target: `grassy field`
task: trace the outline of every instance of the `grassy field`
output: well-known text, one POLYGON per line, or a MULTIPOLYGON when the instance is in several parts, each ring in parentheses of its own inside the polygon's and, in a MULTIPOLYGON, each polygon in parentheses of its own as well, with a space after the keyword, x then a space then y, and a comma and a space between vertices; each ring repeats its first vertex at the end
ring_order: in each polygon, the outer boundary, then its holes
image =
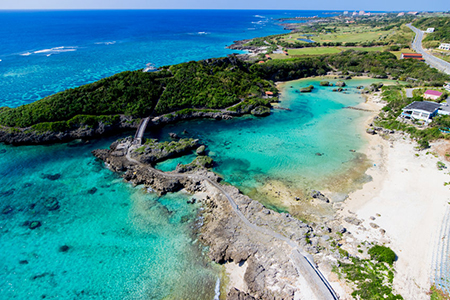
POLYGON ((432 52, 431 50, 431 54, 445 61, 450 62, 450 55, 446 55, 446 54, 450 54, 450 51, 437 50, 433 50, 432 52))
POLYGON ((342 50, 337 47, 313 47, 309 48, 291 49, 288 50, 289 55, 312 55, 331 54, 338 53, 342 51, 342 50))
MULTIPOLYGON (((339 53, 346 50, 367 51, 383 51, 388 47, 381 46, 379 47, 313 47, 309 48, 291 49, 288 50, 289 55, 295 55, 293 56, 304 55, 311 55, 332 54, 339 53)), ((282 57, 276 57, 272 54, 270 55, 274 58, 287 58, 290 56, 279 55, 282 57)))
POLYGON ((409 43, 414 35, 414 34, 410 29, 405 26, 401 26, 401 28, 394 29, 386 31, 383 31, 378 28, 374 28, 363 26, 346 27, 342 24, 338 24, 342 26, 332 28, 337 32, 326 33, 324 32, 320 33, 314 32, 312 37, 306 36, 302 33, 287 34, 284 38, 285 41, 292 42, 298 42, 299 37, 313 40, 320 43, 329 42, 339 42, 343 43, 348 42, 352 42, 356 43, 377 41, 379 40, 394 41, 397 43, 409 43))

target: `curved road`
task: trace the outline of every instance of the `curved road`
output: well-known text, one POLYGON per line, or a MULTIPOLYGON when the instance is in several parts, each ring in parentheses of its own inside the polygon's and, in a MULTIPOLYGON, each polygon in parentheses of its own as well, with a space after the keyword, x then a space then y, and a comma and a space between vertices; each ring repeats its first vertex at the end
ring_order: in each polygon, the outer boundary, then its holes
MULTIPOLYGON (((327 300, 329 299, 336 300, 340 298, 333 289, 330 284, 324 276, 306 256, 302 252, 303 249, 296 243, 284 236, 267 228, 263 228, 251 223, 239 209, 238 206, 232 197, 225 191, 221 185, 204 176, 199 175, 166 173, 156 169, 149 167, 148 168, 152 171, 164 176, 175 178, 188 178, 197 180, 206 181, 222 193, 227 199, 233 210, 245 225, 254 230, 284 242, 293 248, 291 256, 299 272, 304 275, 304 277, 313 288, 313 290, 319 300, 327 300)), ((143 164, 131 158, 127 150, 127 159, 139 165, 143 164)))
POLYGON ((410 24, 407 24, 408 27, 416 33, 416 35, 413 42, 412 43, 412 49, 419 53, 423 55, 423 57, 428 64, 433 67, 447 74, 450 74, 450 63, 449 63, 430 54, 425 51, 422 46, 422 41, 424 33, 422 31, 415 27, 410 24))

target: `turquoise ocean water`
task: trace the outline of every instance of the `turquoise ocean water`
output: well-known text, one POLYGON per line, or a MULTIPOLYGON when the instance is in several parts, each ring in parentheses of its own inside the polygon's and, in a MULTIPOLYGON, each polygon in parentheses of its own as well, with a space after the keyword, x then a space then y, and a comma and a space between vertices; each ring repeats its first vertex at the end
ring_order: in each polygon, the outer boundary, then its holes
MULTIPOLYGON (((199 207, 185 204, 189 196, 181 193, 159 197, 127 184, 92 157, 90 150, 107 147, 118 136, 84 143, 79 141, 51 146, 20 146, 0 145, 0 211, 0 299, 177 299, 213 299, 217 280, 222 279, 220 267, 211 263, 205 254, 206 250, 196 240, 199 207), (30 230, 30 222, 38 222, 42 225, 30 230)), ((161 65, 224 55, 232 52, 223 48, 234 40, 284 32, 274 18, 285 16, 321 15, 321 12, 211 11, 15 12, 0 12, 0 39, 5 42, 0 45, 0 92, 2 104, 13 107, 32 102, 44 96, 125 70, 142 68, 149 62, 161 65)), ((272 116, 265 118, 243 117, 228 121, 194 121, 177 124, 147 134, 160 139, 167 139, 167 132, 187 130, 189 135, 200 138, 208 147, 217 164, 215 168, 228 181, 249 193, 270 178, 295 182, 310 181, 314 184, 331 173, 347 170, 355 156, 349 149, 359 149, 364 143, 359 129, 355 130, 353 125, 365 113, 341 108, 363 101, 353 87, 366 82, 350 81, 349 94, 338 94, 317 86, 312 94, 296 94, 297 86, 310 84, 302 81, 286 88, 281 105, 293 111, 274 110, 272 116)), ((159 167, 172 170, 179 161, 172 159, 159 167)), ((192 156, 182 159, 188 163, 192 156)))

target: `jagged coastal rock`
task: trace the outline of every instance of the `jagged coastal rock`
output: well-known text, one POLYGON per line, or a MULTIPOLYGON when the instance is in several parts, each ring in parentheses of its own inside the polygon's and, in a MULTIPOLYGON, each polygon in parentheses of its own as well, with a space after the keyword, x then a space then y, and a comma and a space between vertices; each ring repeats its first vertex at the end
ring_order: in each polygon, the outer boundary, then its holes
MULTIPOLYGON (((109 149, 100 149, 92 151, 95 156, 105 162, 108 167, 114 171, 121 172, 124 179, 137 185, 144 184, 159 194, 178 191, 184 189, 191 193, 202 193, 194 197, 203 204, 204 209, 202 215, 204 223, 200 231, 199 240, 209 247, 209 255, 212 260, 218 263, 235 262, 239 263, 246 262, 247 266, 244 277, 246 291, 240 291, 232 287, 228 295, 228 299, 292 299, 301 293, 300 273, 292 256, 293 249, 288 244, 264 232, 265 228, 282 234, 300 245, 307 245, 307 238, 312 230, 310 226, 287 214, 282 214, 269 210, 259 203, 242 194, 236 187, 220 184, 221 179, 215 174, 207 170, 200 164, 182 171, 189 173, 180 173, 178 166, 176 171, 165 173, 154 169, 148 164, 141 164, 141 160, 147 163, 148 159, 141 159, 139 155, 145 156, 144 152, 131 150, 133 158, 128 154, 128 148, 131 144, 129 140, 124 139, 113 143, 109 149), (227 195, 234 200, 238 208, 249 221, 264 230, 260 231, 246 225, 233 209, 228 200, 227 195)), ((197 159, 204 159, 208 156, 197 156, 197 159)), ((159 148, 156 142, 151 148, 159 148)))

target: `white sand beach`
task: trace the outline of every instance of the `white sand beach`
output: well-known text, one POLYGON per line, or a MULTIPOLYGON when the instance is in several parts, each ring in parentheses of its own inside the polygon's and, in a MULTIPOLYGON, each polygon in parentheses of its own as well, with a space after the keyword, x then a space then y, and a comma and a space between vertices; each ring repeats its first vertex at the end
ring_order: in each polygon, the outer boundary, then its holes
MULTIPOLYGON (((401 133, 397 133, 385 139, 379 135, 368 136, 369 144, 366 152, 373 165, 367 172, 374 180, 364 185, 362 189, 351 193, 339 213, 343 217, 352 216, 362 220, 362 224, 357 226, 344 222, 344 224, 353 235, 361 241, 384 243, 395 251, 398 257, 395 266, 394 288, 396 292, 401 294, 406 299, 429 299, 430 279, 433 267, 433 253, 436 249, 442 222, 450 201, 450 191, 448 186, 444 186, 444 182, 450 181, 448 170, 438 170, 437 165, 438 161, 446 162, 444 155, 446 151, 450 149, 450 144, 446 141, 440 141, 432 145, 431 149, 419 151, 415 149, 416 143, 401 133)), ((376 96, 368 98, 368 102, 362 106, 373 108, 381 104, 373 103, 380 99, 376 96)))

